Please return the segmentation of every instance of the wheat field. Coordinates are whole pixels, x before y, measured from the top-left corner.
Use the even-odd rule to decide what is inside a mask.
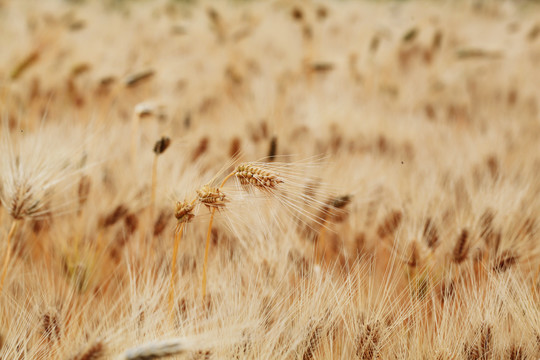
[[[540,89],[540,6],[533,1],[180,1],[0,0],[0,359],[8,359],[303,359],[540,359]]]

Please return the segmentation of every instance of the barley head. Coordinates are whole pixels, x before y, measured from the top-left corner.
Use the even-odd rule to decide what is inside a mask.
[[[186,201],[182,202],[177,202],[175,208],[175,216],[180,223],[184,222],[185,223],[189,222],[195,216],[192,212],[194,207],[195,206]]]
[[[236,169],[235,175],[239,180],[242,185],[251,185],[255,186],[264,190],[274,189],[278,184],[283,183],[283,180],[276,174],[270,171],[266,170],[259,166],[249,163],[240,164]]]
[[[208,185],[204,185],[204,186],[197,190],[198,197],[198,201],[203,204],[209,208],[214,208],[216,209],[223,208],[228,200],[225,194],[221,192],[219,188],[215,187],[212,187]]]

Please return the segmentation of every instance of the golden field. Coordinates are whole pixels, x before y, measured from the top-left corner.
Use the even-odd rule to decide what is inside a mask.
[[[528,1],[205,1],[4,1],[0,1],[0,359],[181,359],[540,359],[540,87],[540,6]]]

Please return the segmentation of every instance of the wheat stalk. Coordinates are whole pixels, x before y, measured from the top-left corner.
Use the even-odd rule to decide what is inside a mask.
[[[171,277],[170,281],[169,302],[169,311],[170,317],[172,320],[173,312],[175,292],[176,272],[177,257],[179,246],[181,240],[186,223],[192,220],[195,215],[192,212],[194,207],[193,203],[183,202],[177,202],[175,210],[175,216],[177,219],[177,226],[175,232],[175,237],[173,250],[173,254],[171,266]]]

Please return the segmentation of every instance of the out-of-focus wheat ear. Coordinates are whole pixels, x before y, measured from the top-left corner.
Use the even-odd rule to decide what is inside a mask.
[[[151,197],[149,215],[149,223],[152,224],[154,220],[154,212],[156,196],[157,182],[157,167],[159,155],[160,155],[169,147],[170,143],[170,138],[166,137],[163,137],[157,141],[154,146],[153,151],[155,155],[153,160],[152,171],[151,193]]]
[[[438,247],[439,243],[439,236],[436,225],[432,220],[431,218],[426,219],[426,220],[423,232],[423,236],[424,240],[425,241],[427,246],[433,251]]]
[[[267,158],[269,163],[275,160],[277,153],[277,147],[278,145],[277,140],[278,140],[276,135],[272,136],[269,146],[268,154]]]
[[[496,260],[494,265],[493,266],[493,271],[498,273],[502,273],[508,270],[512,267],[517,264],[519,259],[518,255],[509,250],[504,250]]]
[[[512,360],[525,360],[526,358],[525,354],[524,353],[523,348],[521,345],[511,344],[507,350],[507,359]]]
[[[105,359],[106,347],[102,341],[98,341],[85,350],[68,359],[73,360],[98,360]]]
[[[452,256],[452,261],[458,264],[462,263],[467,257],[468,253],[470,249],[470,246],[468,242],[469,234],[467,229],[463,229],[459,236],[453,249]]]
[[[20,219],[13,219],[11,227],[7,236],[5,253],[3,261],[1,277],[0,278],[0,295],[1,295],[3,288],[6,276],[9,263],[11,257],[12,239],[15,233],[19,223]]]
[[[383,220],[380,224],[377,230],[378,236],[382,239],[387,237],[393,235],[401,223],[403,215],[401,211],[397,210],[394,210],[388,214]]]
[[[172,339],[153,342],[146,343],[126,350],[119,358],[119,360],[148,360],[164,358],[169,356],[185,354],[189,351],[191,351],[193,346],[189,340],[184,338],[175,338],[177,339]]]

